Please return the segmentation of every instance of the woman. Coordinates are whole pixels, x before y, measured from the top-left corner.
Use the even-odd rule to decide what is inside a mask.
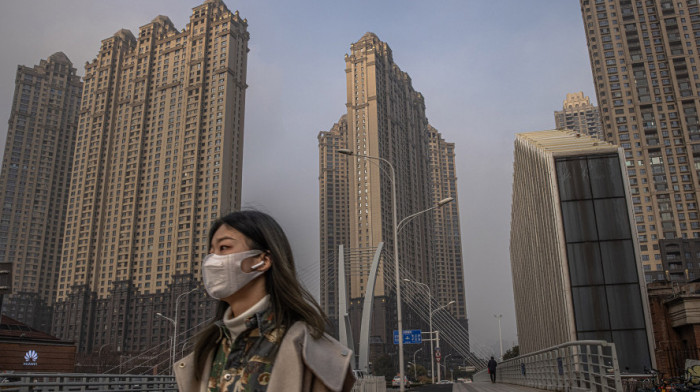
[[[194,352],[173,365],[180,392],[269,391],[350,391],[354,382],[350,365],[352,352],[323,332],[327,321],[320,307],[297,280],[292,252],[285,234],[275,220],[267,214],[251,210],[231,213],[217,220],[209,232],[209,254],[202,263],[203,284],[210,296],[220,300],[213,322],[200,333],[196,342]]]

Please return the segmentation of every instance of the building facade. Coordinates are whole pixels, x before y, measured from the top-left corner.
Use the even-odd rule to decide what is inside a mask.
[[[372,251],[383,241],[382,266],[376,284],[371,337],[373,356],[392,351],[393,331],[396,327],[395,293],[393,271],[393,229],[390,167],[379,160],[338,154],[337,149],[349,149],[359,154],[386,159],[395,167],[397,220],[426,209],[448,196],[457,199],[456,178],[454,170],[454,145],[443,140],[438,132],[428,125],[423,96],[413,88],[410,77],[394,63],[391,49],[373,33],[368,33],[351,46],[351,51],[346,55],[347,111],[330,131],[319,133],[320,172],[321,276],[321,305],[337,327],[338,320],[338,247],[343,244],[347,269],[349,311],[355,342],[358,342],[362,302],[368,281]],[[409,222],[399,233],[401,276],[431,286],[433,300],[456,300],[458,304],[450,309],[466,329],[466,311],[457,203],[432,212],[424,214]],[[422,326],[421,317],[404,305],[404,328]],[[402,290],[409,290],[409,283],[402,283]]]
[[[698,194],[700,162],[700,124],[698,120],[700,83],[697,68],[700,61],[699,44],[695,36],[700,33],[700,11],[696,0],[673,1],[669,0],[617,0],[609,3],[599,0],[580,0],[598,102],[602,118],[604,140],[620,145],[624,150],[642,259],[648,280],[665,279],[658,240],[700,238],[700,220],[698,216]]]
[[[6,297],[2,306],[2,313],[43,332],[51,332],[52,307],[55,297],[66,214],[65,207],[68,197],[82,88],[82,83],[72,64],[65,54],[58,52],[33,67],[18,66],[14,97],[0,176],[0,195],[3,207],[0,225],[0,263],[13,262],[12,294]]]
[[[3,354],[0,358],[0,367],[5,374],[16,372],[20,373],[29,372],[52,373],[70,373],[76,371],[76,348],[72,341],[62,341],[55,337],[40,331],[2,314],[0,318],[0,349]],[[97,369],[93,368],[93,372]]]
[[[329,317],[331,324],[328,332],[338,337],[338,272],[339,244],[349,244],[350,231],[349,222],[349,161],[347,157],[336,152],[339,149],[347,148],[348,142],[347,115],[343,115],[335,125],[327,132],[322,132],[318,135],[319,151],[319,201],[321,210],[320,217],[320,254],[322,258],[320,265],[320,301],[324,311]]]
[[[655,342],[656,342],[655,353],[657,364],[656,369],[669,377],[685,377],[686,359],[700,359],[700,301],[700,285],[697,281],[691,282],[683,282],[655,281],[647,285],[648,295]]]
[[[696,239],[673,239],[671,240],[660,240],[659,245],[664,274],[666,279],[665,280],[677,282],[687,282],[700,278],[700,240]]]
[[[603,340],[615,343],[620,368],[640,372],[653,365],[653,340],[644,280],[633,223],[632,204],[625,177],[622,149],[594,138],[570,131],[556,130],[517,134],[515,143],[513,195],[510,250],[517,324],[521,355],[575,340]]]
[[[566,129],[571,130],[591,136],[602,138],[601,132],[602,128],[599,109],[590,103],[590,99],[581,92],[576,93],[568,93],[563,103],[563,107],[561,111],[555,111],[555,123],[557,129]]]
[[[433,187],[432,190],[434,203],[452,196],[455,200],[433,211],[434,223],[435,263],[432,268],[431,281],[432,294],[439,304],[446,304],[452,301],[456,302],[450,313],[468,330],[466,309],[464,277],[459,216],[459,204],[457,198],[457,176],[455,166],[455,145],[445,141],[437,129],[428,124],[428,133],[430,152],[430,168]]]
[[[228,10],[222,0],[208,0],[195,8],[185,29],[179,31],[166,16],[159,16],[139,29],[138,38],[125,29],[103,40],[97,57],[85,67],[84,86],[68,205],[54,325],[54,335],[76,342],[80,353],[97,351],[104,346],[111,351],[125,353],[139,352],[168,340],[174,326],[156,312],[178,320],[178,333],[189,336],[196,325],[210,316],[211,303],[202,290],[186,294],[200,286],[200,262],[208,252],[207,235],[210,224],[221,214],[240,208],[246,70],[248,43],[247,20]]]

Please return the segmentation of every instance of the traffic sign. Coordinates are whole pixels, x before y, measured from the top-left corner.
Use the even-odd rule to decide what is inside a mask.
[[[435,350],[435,358],[438,363],[440,362],[441,358],[441,352],[439,347],[436,347]]]
[[[421,330],[403,330],[403,344],[418,344],[422,343],[422,339]],[[394,329],[394,344],[399,344],[398,337],[398,331]]]

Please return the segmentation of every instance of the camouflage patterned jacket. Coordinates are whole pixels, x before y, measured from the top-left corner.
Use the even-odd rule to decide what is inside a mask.
[[[319,339],[313,339],[305,323],[297,322],[291,326],[282,339],[267,385],[267,391],[272,392],[293,391],[306,392],[351,391],[354,380],[349,362],[353,356],[352,351],[342,345],[338,341],[327,335]],[[179,392],[207,392],[208,375],[197,381],[194,376],[194,355],[191,354],[173,364]],[[207,360],[205,368],[209,373],[213,360],[213,351]]]

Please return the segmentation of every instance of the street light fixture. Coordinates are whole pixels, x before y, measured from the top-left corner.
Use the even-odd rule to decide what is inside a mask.
[[[400,231],[407,225],[408,221],[422,214],[441,207],[455,200],[453,199],[455,198],[449,197],[439,201],[436,205],[424,210],[410,215],[404,218],[399,222],[397,231]]]
[[[355,156],[370,159],[375,159],[385,163],[389,166],[391,177],[392,205],[393,242],[394,252],[394,262],[397,310],[397,327],[399,339],[398,345],[399,347],[399,365],[400,387],[400,392],[405,392],[404,371],[404,361],[403,338],[402,318],[401,295],[399,269],[398,234],[400,229],[400,225],[417,216],[455,200],[452,198],[442,199],[437,205],[404,218],[398,225],[397,222],[396,178],[394,165],[388,160],[381,157],[358,154],[349,149],[337,149],[337,153],[350,156]]]
[[[454,299],[448,303],[436,309],[431,313],[430,318],[432,319],[433,314],[455,303]],[[438,383],[441,379],[441,374],[439,364],[438,367]],[[436,342],[436,346],[438,350],[439,348],[439,338]],[[438,339],[439,337],[439,330],[438,332]],[[445,358],[449,357],[449,355]]]
[[[176,332],[174,332],[173,333],[173,337],[171,338],[172,346],[170,352],[171,374],[173,374],[172,365],[174,362],[174,340]],[[155,315],[169,321],[173,324],[173,330],[175,331],[175,327],[177,326],[177,322],[173,319],[166,316],[159,312]]]
[[[431,360],[431,380],[434,385],[435,381],[435,370],[434,354],[433,340],[434,342],[433,334],[433,330],[432,317],[434,313],[451,305],[455,303],[455,300],[451,301],[445,305],[440,307],[434,311],[432,309],[432,300],[431,289],[427,284],[419,282],[404,278],[403,280],[407,282],[417,284],[425,287],[428,293],[429,311],[429,331],[431,348],[431,352],[430,356]],[[439,374],[439,367],[438,372]]]
[[[445,360],[443,365],[445,369],[445,374],[447,378],[447,359],[454,354],[448,354],[445,358]],[[454,381],[454,379],[452,376],[452,381]]]
[[[103,366],[102,366],[104,362],[101,355],[102,349],[110,345],[110,343],[105,343],[99,348],[98,352],[99,366],[98,368],[101,373],[103,370]]]
[[[403,340],[401,296],[399,270],[398,245],[397,207],[395,170],[393,164],[385,158],[357,154],[351,150],[347,149],[338,149],[338,153],[351,156],[353,155],[369,159],[376,159],[387,164],[390,167],[392,195],[392,215],[394,232],[393,237],[395,272],[395,276],[397,304],[397,316],[399,359],[400,392],[405,392],[404,371]]]
[[[417,378],[416,361],[416,354],[423,349],[422,348],[422,347],[420,348],[414,352],[413,357],[414,374],[414,378],[417,382]]]
[[[408,364],[413,366],[414,368],[414,378],[416,381],[417,383],[417,373],[415,360],[414,362],[410,362],[409,360]]]
[[[427,284],[410,280],[411,279],[404,278],[404,281],[411,283],[417,284],[425,287],[428,293],[429,311],[429,325],[430,347],[431,369],[431,380],[434,385],[435,381],[434,352],[433,341],[432,318],[432,300],[431,289]]]
[[[179,308],[180,300],[185,296],[195,291],[199,290],[199,288],[195,288],[187,292],[181,294],[176,298],[175,313],[175,319],[173,319],[163,315],[162,313],[156,313],[156,315],[165,319],[173,323],[173,332],[171,354],[171,375],[172,373],[172,366],[175,362],[177,342],[178,328],[178,324],[177,320],[179,317]]]
[[[176,300],[175,313],[175,331],[173,339],[173,349],[172,364],[174,364],[176,355],[177,341],[177,336],[179,332],[177,320],[179,319],[179,315],[178,311],[181,298],[195,291],[199,290],[199,288],[195,288],[179,295]]]

